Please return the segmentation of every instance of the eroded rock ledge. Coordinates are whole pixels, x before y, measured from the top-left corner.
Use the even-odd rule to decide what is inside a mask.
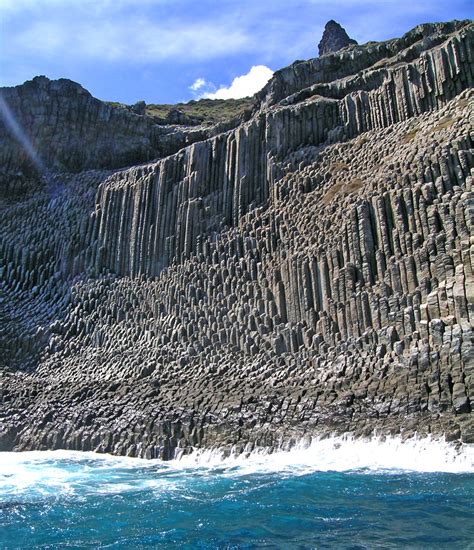
[[[69,448],[170,459],[177,448],[273,446],[309,435],[331,433],[430,433],[473,443],[472,403],[474,358],[472,345],[473,297],[472,184],[473,26],[467,21],[418,27],[399,40],[356,47],[280,70],[262,93],[252,118],[236,127],[193,143],[158,161],[122,170],[51,173],[43,186],[20,196],[0,198],[0,283],[1,449]]]

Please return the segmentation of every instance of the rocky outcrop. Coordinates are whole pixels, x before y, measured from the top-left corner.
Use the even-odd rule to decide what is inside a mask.
[[[331,20],[326,23],[322,38],[319,44],[318,43],[319,56],[323,56],[327,54],[336,52],[351,45],[357,45],[357,41],[350,38],[344,28],[340,24],[333,20]]]
[[[418,58],[426,63],[426,72],[431,74],[426,78],[437,80],[438,74],[427,68],[432,65],[430,52],[451,39],[456,53],[454,57],[467,63],[472,63],[469,52],[471,48],[458,44],[472,41],[472,23],[468,21],[453,21],[446,23],[420,25],[408,32],[401,38],[379,43],[373,42],[306,61],[299,61],[285,68],[275,72],[273,77],[257,95],[263,107],[271,106],[311,86],[321,85],[338,90],[342,87],[340,93],[344,94],[346,81],[349,77],[353,83],[359,76],[358,85],[364,86],[366,81],[370,80],[373,72],[383,79],[385,69],[400,67]],[[444,80],[443,72],[439,76]]]
[[[96,223],[99,239],[101,268],[106,267],[116,273],[131,275],[141,274],[156,275],[175,258],[180,260],[194,248],[199,235],[237,224],[242,215],[266,201],[278,179],[287,171],[280,165],[291,150],[351,138],[372,129],[387,127],[443,105],[457,94],[464,84],[472,84],[472,64],[469,57],[460,53],[472,44],[473,29],[467,32],[452,37],[422,57],[400,66],[374,69],[368,78],[343,79],[344,93],[319,93],[321,89],[300,92],[303,97],[287,99],[286,105],[261,111],[250,121],[229,132],[191,146],[155,164],[122,173],[104,183],[99,191]],[[148,208],[145,214],[141,207],[144,203]],[[162,225],[156,228],[156,219]]]
[[[151,163],[120,170],[52,174],[43,187],[19,199],[1,198],[0,239],[0,360],[3,364],[0,446],[4,449],[65,448],[164,458],[202,446],[234,447],[239,450],[288,444],[300,437],[333,432],[365,435],[372,432],[437,434],[472,443],[473,363],[472,184],[474,163],[472,135],[472,24],[455,23],[417,28],[398,41],[354,48],[354,67],[346,66],[348,50],[325,56],[343,75],[338,77],[307,63],[300,87],[278,73],[260,98],[260,105],[250,120]],[[274,102],[287,86],[291,93]],[[381,62],[380,52],[392,54]]]
[[[21,184],[18,180],[30,179],[35,175],[41,175],[48,171],[78,171],[94,168],[116,168],[140,163],[169,155],[191,143],[205,139],[223,128],[198,127],[193,121],[193,128],[183,126],[187,121],[171,119],[157,122],[154,117],[144,116],[145,103],[137,103],[133,108],[127,109],[105,103],[95,98],[79,84],[65,79],[53,81],[41,76],[16,87],[0,89],[2,111],[8,111],[8,116],[0,117],[0,191],[11,191],[13,186]],[[11,126],[21,128],[21,136]],[[25,139],[29,145],[25,148]]]

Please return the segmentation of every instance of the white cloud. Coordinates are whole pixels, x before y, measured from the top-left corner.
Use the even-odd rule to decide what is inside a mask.
[[[326,20],[335,19],[345,27],[349,35],[362,43],[368,40],[381,40],[401,35],[416,24],[428,21],[468,17],[468,0],[452,0],[448,2],[425,0],[343,0],[332,2],[321,0],[274,0],[270,2],[250,0],[200,0],[196,2],[192,0],[0,0],[0,17],[2,57],[0,75],[0,84],[14,84],[38,74],[47,74],[51,77],[64,76],[76,80],[90,67],[92,82],[102,68],[111,76],[118,69],[125,75],[131,69],[150,70],[159,86],[166,88],[170,74],[176,74],[181,86],[189,86],[188,78],[204,75],[218,83],[216,74],[227,69],[226,64],[230,63],[242,72],[253,64],[259,67],[283,67],[298,59],[315,57]],[[243,75],[231,84],[227,82],[218,89],[209,80],[198,88],[186,91],[196,97],[239,97],[253,93],[264,84],[270,74],[269,68],[260,81],[255,73]],[[162,78],[157,66],[165,68]],[[112,88],[114,95],[119,92]]]
[[[205,79],[203,78],[197,78],[193,84],[188,88],[193,91],[197,91],[201,89],[206,86],[207,83]]]
[[[230,86],[221,86],[215,93],[206,93],[202,95],[203,98],[216,99],[237,99],[254,95],[256,93],[262,89],[272,76],[273,72],[270,68],[263,65],[256,65],[258,66],[253,66],[247,74],[234,78]]]

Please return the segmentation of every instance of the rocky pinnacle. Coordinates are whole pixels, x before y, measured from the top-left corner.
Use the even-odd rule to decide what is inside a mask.
[[[357,41],[350,38],[344,28],[340,24],[333,20],[331,20],[326,23],[323,35],[318,46],[319,50],[319,56],[321,56],[338,51],[350,45],[357,45]]]

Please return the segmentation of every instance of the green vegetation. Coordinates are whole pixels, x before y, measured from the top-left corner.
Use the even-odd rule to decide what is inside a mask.
[[[419,130],[419,128],[413,128],[412,130],[405,134],[402,138],[403,143],[408,143],[414,140]]]
[[[432,133],[451,127],[454,124],[455,120],[451,115],[447,115],[439,120],[438,124],[437,124],[431,129]]]
[[[357,193],[364,185],[364,181],[360,178],[356,178],[347,183],[339,181],[332,185],[326,192],[322,198],[322,203],[327,206],[337,197],[344,197],[351,193]]]
[[[166,118],[169,112],[175,109],[182,111],[185,115],[203,120],[203,122],[212,124],[230,120],[235,117],[241,115],[245,110],[250,109],[254,103],[254,98],[244,98],[242,99],[230,99],[226,100],[214,99],[210,99],[192,100],[187,103],[179,103],[174,105],[168,104],[149,104],[146,108],[146,114],[162,118]]]
[[[186,103],[168,104],[151,104],[145,105],[145,114],[151,116],[156,117],[165,121],[172,111],[179,111],[197,124],[201,123],[211,125],[222,122],[228,121],[243,114],[247,110],[251,110],[255,102],[255,98],[249,97],[240,99],[208,99],[192,100]],[[137,112],[137,105],[142,102],[137,102],[134,106],[111,101],[104,102],[114,107],[127,109],[133,112]]]
[[[346,171],[349,169],[349,165],[347,163],[338,161],[331,165],[331,171],[333,174],[337,174],[337,173],[342,171]]]
[[[124,108],[128,107],[126,105],[119,102],[109,101],[105,101],[103,102],[109,105],[115,107]]]

